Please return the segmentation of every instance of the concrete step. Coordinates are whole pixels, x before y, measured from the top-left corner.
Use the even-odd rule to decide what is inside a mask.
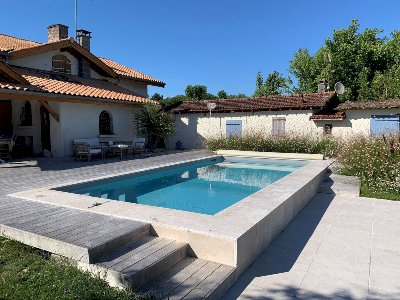
[[[129,288],[136,290],[155,278],[182,260],[187,257],[187,244],[164,238],[150,236],[146,236],[139,240],[127,245],[108,255],[99,258],[95,265],[90,265],[87,269],[92,272],[100,274],[112,285]]]
[[[152,294],[158,299],[219,299],[226,292],[236,279],[236,268],[204,260],[200,259],[187,257],[153,280],[148,284],[139,290],[140,293],[147,294]]]
[[[329,173],[331,174],[327,174],[324,180],[321,184],[318,192],[320,193],[340,195],[353,196],[359,196],[360,192],[360,181],[357,177],[351,176],[347,176],[335,174]]]

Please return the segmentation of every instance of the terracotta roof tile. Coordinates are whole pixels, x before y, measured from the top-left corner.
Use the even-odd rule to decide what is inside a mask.
[[[346,116],[344,112],[337,112],[339,113],[331,114],[315,114],[310,117],[310,120],[343,120],[347,117]]]
[[[208,112],[207,103],[215,103],[217,107],[211,111],[215,113],[242,111],[257,111],[280,110],[285,110],[294,109],[298,110],[313,109],[320,109],[327,105],[328,102],[335,96],[335,92],[327,92],[323,93],[308,94],[286,95],[278,95],[256,98],[226,99],[213,100],[195,101],[184,101],[181,105],[171,110],[175,113],[195,113]]]
[[[128,67],[118,63],[110,59],[97,57],[105,64],[109,67],[113,69],[117,74],[130,78],[147,82],[153,85],[164,87],[165,83],[159,80]],[[6,52],[19,50],[29,48],[45,45],[48,43],[40,43],[19,38],[10,36],[4,34],[0,34],[0,51],[4,51]]]
[[[385,109],[396,108],[400,108],[400,99],[389,99],[391,100],[373,101],[350,101],[340,104],[338,107],[339,110],[346,110],[367,109]]]
[[[116,73],[120,75],[150,82],[154,83],[161,86],[165,86],[165,83],[152,77],[135,70],[109,59],[99,57],[100,61],[101,60],[107,65],[113,69]]]
[[[14,84],[0,83],[0,89],[8,89],[29,91],[51,93],[65,95],[86,97],[103,99],[116,100],[126,102],[134,102],[141,103],[148,102],[151,100],[140,96],[122,87],[107,81],[92,79],[87,79],[71,75],[59,74],[54,72],[42,71],[33,69],[18,67],[13,67],[11,68],[28,81],[30,85]]]
[[[23,39],[10,36],[4,34],[0,34],[0,51],[4,51],[6,52],[14,50],[18,50],[37,46],[41,45],[41,43],[36,42]]]

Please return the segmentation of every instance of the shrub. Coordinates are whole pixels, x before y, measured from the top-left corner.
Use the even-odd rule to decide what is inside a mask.
[[[338,148],[338,142],[336,139],[305,135],[293,135],[289,134],[276,136],[272,135],[267,135],[255,132],[256,133],[246,133],[241,136],[234,136],[229,138],[219,137],[209,139],[206,144],[208,149],[212,150],[216,150],[220,149],[225,150],[257,151],[262,152],[271,152],[294,153],[324,154],[326,156],[330,157],[334,156]]]
[[[391,194],[400,194],[400,134],[387,134],[377,137],[373,137],[357,136],[343,143],[342,148],[337,158],[342,165],[341,173],[347,175],[351,175],[360,177],[362,183],[365,187],[363,188],[370,193],[376,193],[378,194],[383,192]]]

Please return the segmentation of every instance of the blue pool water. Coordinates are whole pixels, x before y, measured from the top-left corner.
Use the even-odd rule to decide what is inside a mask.
[[[204,214],[213,215],[289,174],[307,162],[298,162],[280,161],[265,159],[246,159],[226,160],[220,159],[187,164],[183,166],[148,172],[140,175],[131,175],[96,181],[63,188],[58,190],[102,198],[187,211]]]

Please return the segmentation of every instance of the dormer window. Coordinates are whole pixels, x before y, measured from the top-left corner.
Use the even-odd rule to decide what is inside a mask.
[[[64,55],[56,55],[52,57],[52,70],[55,72],[70,74],[71,74],[71,61]]]

